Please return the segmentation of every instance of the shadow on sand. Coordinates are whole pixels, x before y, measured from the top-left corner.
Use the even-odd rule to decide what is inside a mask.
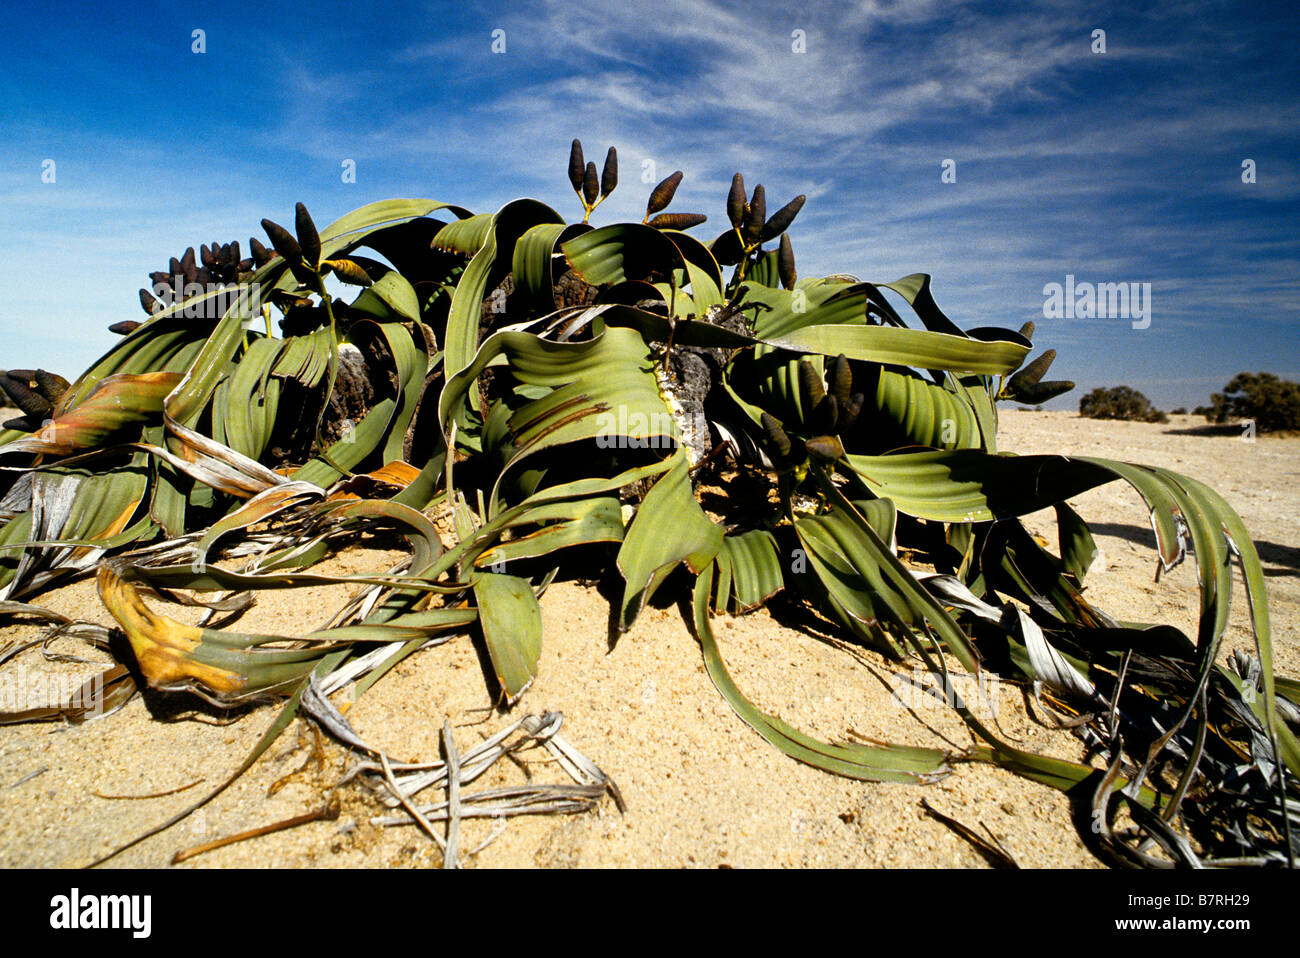
[[[1171,435],[1208,437],[1241,437],[1246,427],[1244,424],[1236,423],[1228,424],[1208,424],[1192,426],[1181,428],[1171,428],[1163,430],[1164,434]]]
[[[1300,548],[1274,543],[1256,538],[1254,541],[1266,576],[1300,576]],[[1155,549],[1155,537],[1151,528],[1128,524],[1100,523],[1088,523],[1093,534],[1117,537],[1151,549]]]

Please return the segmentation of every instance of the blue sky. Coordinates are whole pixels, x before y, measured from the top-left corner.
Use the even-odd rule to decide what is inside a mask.
[[[802,192],[809,200],[791,231],[801,276],[845,271],[877,282],[928,271],[938,303],[962,326],[1037,324],[1036,345],[1059,350],[1050,377],[1075,379],[1080,388],[1051,405],[1070,409],[1093,386],[1132,384],[1164,408],[1199,405],[1238,371],[1263,369],[1300,380],[1300,16],[1289,3],[1159,3],[1151,12],[1083,3],[983,4],[904,2],[750,4],[672,0],[652,4],[565,2],[329,4],[129,4],[129,9],[56,3],[38,15],[7,18],[0,72],[0,328],[0,367],[42,366],[73,377],[116,341],[107,324],[141,317],[136,290],[189,245],[259,236],[262,216],[288,224],[301,199],[321,226],[361,204],[390,196],[424,196],[490,212],[516,196],[536,196],[573,220],[582,214],[565,176],[570,139],[577,136],[598,166],[610,144],[620,152],[621,185],[592,221],[639,220],[651,185],[677,168],[686,174],[672,209],[710,214],[694,232],[708,241],[725,225],[724,201],[733,171],[765,186],[770,211]],[[1151,325],[1139,330],[1125,317],[1044,319],[1044,287],[1069,275],[1079,282],[1151,283]],[[356,183],[342,182],[343,161],[356,161]],[[194,29],[205,30],[206,53],[192,52]],[[1256,182],[1242,183],[1243,160],[1254,160]],[[1095,29],[1105,30],[1105,53],[1093,53]],[[504,31],[505,53],[492,53],[494,30]],[[947,159],[955,162],[956,182],[940,179]],[[54,160],[54,183],[42,182],[45,160]]]

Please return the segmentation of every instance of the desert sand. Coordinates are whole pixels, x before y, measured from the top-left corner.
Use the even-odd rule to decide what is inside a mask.
[[[545,634],[538,680],[510,713],[493,712],[480,657],[468,636],[410,657],[352,706],[347,716],[363,738],[399,759],[437,759],[443,719],[450,719],[462,751],[524,713],[560,710],[566,738],[617,782],[628,807],[622,815],[608,798],[592,813],[464,822],[461,863],[469,867],[989,867],[981,853],[922,809],[922,800],[973,827],[986,826],[1022,867],[1101,868],[1076,834],[1066,797],[1004,771],[959,764],[948,778],[928,786],[859,783],[815,771],[776,752],[733,713],[707,679],[698,645],[673,602],[647,608],[630,633],[610,642],[608,600],[591,587],[563,581],[553,584],[542,600]],[[150,695],[103,719],[77,727],[51,723],[0,728],[0,866],[63,867],[85,865],[183,808],[238,767],[279,709],[266,704],[227,716],[187,699]],[[1071,413],[1003,410],[999,446],[1006,451],[1096,455],[1163,466],[1203,479],[1236,506],[1256,540],[1268,579],[1277,672],[1300,675],[1300,439],[1207,434],[1196,417],[1174,417],[1169,425],[1090,421]],[[825,740],[842,740],[852,731],[877,739],[958,749],[971,742],[959,720],[941,704],[911,712],[897,701],[898,669],[878,655],[838,642],[810,618],[804,630],[781,608],[714,620],[719,643],[736,682],[760,707]],[[178,849],[320,808],[349,761],[347,749],[329,741],[321,764],[311,762],[313,737],[298,720],[247,774],[198,814],[113,859],[113,866],[165,867]],[[1142,502],[1126,484],[1114,482],[1070,501],[1092,526],[1102,553],[1088,580],[1088,598],[1116,617],[1166,622],[1193,632],[1197,606],[1195,570],[1189,561],[1155,584],[1154,540]],[[383,811],[368,791],[353,784],[340,790],[341,816],[202,854],[176,867],[421,867],[441,864],[438,847],[414,827],[379,828],[369,821]],[[240,631],[289,633],[316,628],[346,588],[266,592],[239,624]],[[991,694],[1002,730],[1027,748],[1078,759],[1084,754],[1076,738],[1029,721],[1019,691],[1000,685]],[[110,624],[90,579],[51,592],[36,601],[70,616]],[[46,661],[32,649],[4,667],[88,677],[103,666]],[[1246,609],[1236,601],[1224,650],[1253,648]],[[334,570],[379,568],[390,555],[352,550],[331,561]],[[525,780],[521,768],[503,761],[469,789]],[[569,781],[539,750],[528,767],[538,781]],[[1055,542],[1051,511],[1028,517],[1030,530]],[[103,662],[105,656],[70,640],[58,640],[55,650]],[[6,626],[0,643],[31,638],[36,628]],[[123,799],[175,789],[202,780],[187,790],[157,798]]]

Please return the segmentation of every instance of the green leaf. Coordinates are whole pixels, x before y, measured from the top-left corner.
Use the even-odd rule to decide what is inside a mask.
[[[707,517],[695,499],[690,482],[687,458],[680,452],[674,456],[674,465],[660,478],[646,495],[630,525],[617,559],[617,565],[627,581],[621,606],[620,627],[625,631],[671,570],[684,560],[692,571],[698,573],[710,563],[722,547],[723,531]]]
[[[735,612],[742,613],[758,607],[784,588],[784,576],[779,547],[775,536],[767,529],[753,529],[740,534],[726,536],[716,561],[720,573],[714,611],[724,610],[735,594],[730,604]]]
[[[613,496],[597,496],[589,498],[552,504],[529,510],[514,521],[505,524],[505,530],[525,526],[538,526],[523,536],[503,541],[484,552],[476,561],[478,567],[546,555],[564,548],[598,542],[622,542],[624,530],[619,499]]]
[[[983,439],[978,418],[967,397],[950,388],[932,382],[909,370],[898,371],[881,368],[875,371],[875,387],[859,417],[858,431],[883,447],[928,446],[939,449],[983,448]],[[869,379],[866,388],[871,389]]]
[[[859,780],[916,783],[932,781],[947,774],[946,754],[940,750],[903,746],[833,745],[813,739],[782,721],[759,710],[741,693],[726,668],[710,625],[708,601],[713,579],[713,566],[709,565],[696,580],[693,605],[695,630],[703,651],[706,668],[715,686],[735,712],[762,737],[785,754],[808,765],[843,776]]]
[[[464,219],[471,216],[470,211],[458,206],[425,199],[390,199],[372,203],[354,210],[333,223],[319,234],[326,250],[323,255],[330,258],[329,241],[363,231],[370,231],[375,227],[413,218],[426,216],[435,211],[445,209]]]
[[[167,416],[183,426],[192,427],[198,420],[243,340],[245,323],[253,317],[251,292],[246,290],[235,301],[207,340],[184,378],[167,400],[166,407]]]
[[[440,415],[445,423],[468,393],[482,370],[503,356],[515,377],[524,385],[548,387],[548,393],[514,411],[508,423],[517,449],[503,471],[516,467],[526,457],[563,443],[589,439],[616,444],[631,439],[638,448],[668,447],[676,437],[676,424],[659,391],[647,345],[634,329],[610,327],[604,333],[585,341],[555,342],[519,330],[504,330],[488,337],[471,364],[449,379],[440,399]],[[493,510],[499,495],[500,479],[492,496]]]
[[[542,640],[542,619],[536,597],[526,580],[510,575],[487,573],[481,575],[474,587],[475,598],[479,613],[479,620],[496,676],[505,694],[507,703],[513,703],[531,684],[536,675]]]
[[[55,415],[72,410],[89,395],[105,377],[115,374],[136,374],[159,371],[182,371],[188,367],[215,327],[217,322],[172,315],[158,314],[120,340],[73,383],[56,406]]]
[[[269,442],[279,408],[281,381],[269,375],[280,354],[284,341],[261,337],[252,341],[244,352],[230,378],[218,390],[213,409],[213,438],[250,458],[260,459]]]
[[[449,380],[472,363],[478,348],[478,333],[481,305],[489,289],[504,277],[511,263],[514,245],[529,229],[541,223],[563,223],[562,219],[552,208],[533,200],[518,200],[507,204],[493,217],[491,227],[481,247],[464,270],[453,296],[444,345],[444,365]],[[440,401],[444,428],[448,425],[446,401]]]
[[[813,352],[828,356],[843,354],[850,359],[922,368],[1001,375],[1015,370],[1028,352],[1028,348],[1012,342],[984,342],[963,336],[878,326],[808,325],[777,337],[764,337],[769,344],[801,352]]]
[[[460,253],[470,258],[478,253],[486,241],[495,218],[494,214],[483,213],[474,215],[443,226],[435,235],[433,242],[434,248]]]
[[[894,290],[906,299],[928,330],[955,335],[963,335],[960,329],[939,309],[930,290],[931,278],[929,274],[918,273],[907,276],[893,282],[879,285]]]
[[[927,609],[915,605],[890,582],[890,570],[882,564],[880,551],[844,510],[833,508],[830,512],[820,515],[795,514],[795,530],[826,595],[830,611],[849,631],[891,655],[898,655],[898,646],[882,634],[882,624],[904,629],[920,625]],[[855,503],[864,519],[877,533],[882,544],[893,540],[895,516],[893,504],[886,500]]]
[[[362,267],[373,283],[368,288],[369,292],[380,299],[396,314],[404,319],[414,322],[420,321],[420,308],[418,296],[409,281],[397,271],[375,260],[364,257],[353,256],[352,260]]]
[[[950,522],[975,522],[1028,514],[1117,478],[1116,473],[1099,462],[1053,456],[990,455],[976,450],[957,450],[873,456],[846,455],[844,462],[876,496],[892,499],[900,511],[922,518]]]
[[[1097,554],[1097,547],[1086,522],[1071,508],[1063,501],[1054,504],[1058,527],[1058,535],[1061,559],[1065,570],[1072,574],[1082,584]]]
[[[677,245],[663,232],[642,224],[624,223],[593,229],[562,244],[562,250],[572,268],[587,283],[598,286],[633,280],[649,281],[670,276],[674,269],[685,269],[685,263]]]
[[[706,246],[692,235],[673,230],[661,230],[662,234],[671,240],[681,255],[689,281],[691,296],[695,309],[702,313],[712,306],[719,306],[724,303],[723,284],[720,267]]]
[[[550,312],[555,306],[553,282],[553,258],[559,245],[571,238],[589,231],[591,227],[585,224],[542,223],[527,230],[515,245],[512,257],[512,269],[515,285],[515,297],[544,312]]]

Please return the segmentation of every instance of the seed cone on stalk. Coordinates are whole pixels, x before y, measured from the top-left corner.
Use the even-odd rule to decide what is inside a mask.
[[[684,174],[680,170],[673,173],[662,181],[653,189],[647,202],[646,213],[646,218],[665,209],[671,202]]]
[[[181,259],[172,258],[168,270],[161,270],[150,273],[151,288],[139,290],[141,308],[148,314],[152,315],[182,300],[186,294],[185,286],[196,285],[206,291],[215,285],[234,285],[249,280],[255,265],[254,258],[242,258],[238,240],[223,244],[201,244],[199,258],[196,262],[193,246],[188,248]],[[114,324],[109,330],[130,332],[121,324]]]
[[[617,150],[613,147],[609,148],[602,168],[598,175],[594,162],[585,162],[581,141],[575,138],[572,142],[568,168],[569,181],[583,206],[584,212],[583,223],[587,221],[594,209],[602,203],[617,187],[618,179],[618,169]]]

